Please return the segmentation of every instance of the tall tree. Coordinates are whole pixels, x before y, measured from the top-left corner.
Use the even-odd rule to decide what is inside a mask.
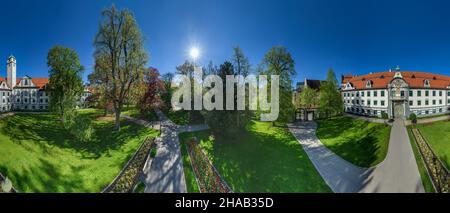
[[[243,130],[243,128],[239,128],[237,124],[236,114],[237,110],[219,110],[205,111],[204,114],[205,120],[215,134],[224,137],[230,137],[235,136],[238,132]],[[234,68],[232,62],[227,61],[220,65],[217,75],[218,75],[222,81],[222,84],[226,85],[226,75],[235,75]],[[226,94],[226,87],[224,86],[222,88],[222,94]],[[223,98],[222,102],[226,104],[226,95],[223,95],[222,98]],[[234,101],[236,104],[236,95]],[[235,94],[237,92],[235,89]],[[214,97],[215,99],[219,97]]]
[[[331,67],[328,71],[327,76],[327,80],[326,78],[327,82],[328,82],[334,85],[335,85],[336,88],[339,88],[339,83],[334,72],[332,68]]]
[[[234,74],[237,75],[241,75],[245,77],[250,73],[250,64],[248,59],[244,54],[240,47],[238,46],[237,46],[233,48],[233,58],[232,58],[234,70]],[[248,104],[245,105],[247,105],[245,110],[243,111],[236,110],[236,119],[237,127],[241,127],[245,125],[245,122],[249,120],[250,113],[249,112],[248,107],[247,109]],[[244,124],[242,126],[241,122],[241,118],[245,119],[244,120]],[[248,92],[246,92],[246,100],[250,100],[248,98]],[[237,109],[237,102],[235,102],[235,109]],[[237,92],[235,95],[235,99],[237,99]],[[238,84],[242,83],[246,83],[244,82],[238,82]]]
[[[64,116],[67,111],[75,108],[77,98],[83,91],[83,83],[81,75],[84,69],[82,65],[80,64],[78,54],[72,49],[61,46],[56,46],[51,48],[48,54],[47,60],[47,64],[50,68],[49,73],[50,78],[49,82],[50,100],[50,108],[61,116],[62,121],[64,121]]]
[[[130,92],[132,85],[141,80],[148,58],[147,54],[144,49],[144,42],[139,28],[133,14],[128,10],[117,10],[114,5],[102,12],[102,20],[94,42],[95,50],[94,55],[96,59],[104,59],[107,63],[107,69],[99,72],[105,72],[104,80],[106,96],[112,101],[115,115],[115,126],[116,130],[120,130],[120,116],[124,103]]]
[[[164,85],[164,91],[162,95],[162,99],[164,103],[164,108],[166,109],[170,109],[171,107],[171,99],[173,92],[173,90],[171,86],[172,81],[174,77],[174,74],[169,72],[161,76],[161,80],[163,81]]]
[[[279,75],[280,83],[280,95],[279,99],[280,103],[280,113],[277,121],[284,122],[288,122],[292,120],[294,113],[294,106],[292,102],[292,77],[296,74],[295,67],[295,63],[291,55],[284,46],[273,46],[265,55],[263,61],[261,65],[262,74],[271,75]],[[272,123],[275,124],[275,122]]]
[[[300,94],[299,100],[299,105],[306,108],[311,109],[309,108],[317,107],[319,104],[319,92],[316,90],[307,86],[306,86]]]

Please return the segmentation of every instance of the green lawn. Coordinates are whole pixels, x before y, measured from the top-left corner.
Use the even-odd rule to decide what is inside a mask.
[[[202,116],[199,111],[186,111],[184,110],[174,111],[170,109],[166,109],[162,111],[170,120],[176,124],[180,125],[195,124],[200,124],[204,123],[204,120]]]
[[[441,121],[428,124],[418,124],[417,126],[433,150],[439,158],[445,164],[447,168],[450,168],[450,121]]]
[[[286,128],[276,127],[272,127],[270,122],[260,122],[254,121],[247,126],[248,133],[237,136],[235,140],[226,140],[218,138],[214,138],[209,131],[204,131],[180,134],[180,139],[183,147],[185,142],[190,138],[196,136],[200,141],[200,145],[206,152],[208,156],[216,167],[221,175],[235,192],[332,192],[318,173],[299,143],[294,137]],[[191,166],[185,149],[183,148],[183,156],[186,180],[188,187],[188,191],[193,192],[198,191]]]
[[[425,162],[423,160],[416,144],[415,141],[414,137],[411,131],[411,126],[409,126],[407,127],[408,131],[408,134],[410,141],[415,157],[421,177],[421,179],[426,193],[431,193],[435,192],[435,191],[430,178],[427,171],[425,164]]]
[[[124,115],[130,116],[130,117],[143,119],[147,121],[157,121],[159,120],[157,114],[153,111],[148,112],[143,115],[142,116],[138,109],[131,107],[128,108],[125,108],[123,112],[121,113]]]
[[[318,121],[317,135],[323,144],[328,148],[346,160],[358,166],[365,167],[369,167],[374,166],[381,162],[385,159],[387,153],[390,135],[390,131],[391,127],[383,124],[366,122],[362,120],[345,117],[336,117],[326,120],[322,120]]]
[[[148,129],[123,120],[120,132],[113,131],[114,127],[113,119],[106,117],[97,117],[102,114],[102,110],[80,110],[81,116],[88,116],[92,118],[95,131],[93,141],[82,143],[75,140],[63,129],[57,117],[50,114],[19,114],[0,120],[0,171],[11,179],[18,190],[24,192],[99,192],[115,178],[125,164],[132,156],[140,145],[145,136],[153,136],[158,133],[154,130]]]

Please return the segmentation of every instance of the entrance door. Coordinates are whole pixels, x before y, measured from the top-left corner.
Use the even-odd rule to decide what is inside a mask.
[[[403,118],[404,116],[404,110],[403,103],[401,102],[397,102],[395,103],[394,104],[394,117],[397,118]]]

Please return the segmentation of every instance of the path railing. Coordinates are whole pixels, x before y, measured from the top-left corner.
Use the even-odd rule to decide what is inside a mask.
[[[155,147],[154,138],[149,137],[145,137],[144,141],[140,147],[133,156],[127,163],[118,176],[114,179],[112,183],[105,188],[101,193],[130,193],[133,191],[134,187],[139,181],[139,177],[143,170],[143,168],[150,155],[150,150]]]
[[[450,193],[450,173],[449,171],[433,151],[421,133],[419,129],[415,128],[411,128],[412,132],[417,146],[418,146],[419,150],[424,161],[429,175],[430,175],[432,182],[436,192],[445,193]]]
[[[203,151],[199,146],[196,138],[192,138],[186,144],[187,152],[188,152],[192,167],[194,171],[196,180],[199,186],[200,192],[205,193],[231,193],[233,192],[222,177],[220,175],[209,159]]]

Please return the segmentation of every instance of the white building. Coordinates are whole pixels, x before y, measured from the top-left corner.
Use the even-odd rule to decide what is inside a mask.
[[[44,111],[49,109],[49,104],[50,98],[48,92],[45,90],[49,82],[49,78],[33,78],[29,76],[25,76],[22,78],[16,78],[17,66],[16,60],[14,56],[9,56],[7,62],[7,77],[5,78],[0,77],[0,95],[1,99],[0,104],[0,112],[11,111]],[[84,101],[88,94],[83,94],[83,103],[79,103],[81,107],[85,105]]]
[[[442,75],[424,72],[406,71],[401,71],[398,67],[396,71],[380,72],[359,76],[342,76],[342,88],[341,93],[343,97],[345,110],[347,112],[362,115],[380,117],[382,112],[387,113],[390,118],[400,117],[407,118],[411,113],[415,113],[419,117],[423,116],[450,113],[450,77]]]

